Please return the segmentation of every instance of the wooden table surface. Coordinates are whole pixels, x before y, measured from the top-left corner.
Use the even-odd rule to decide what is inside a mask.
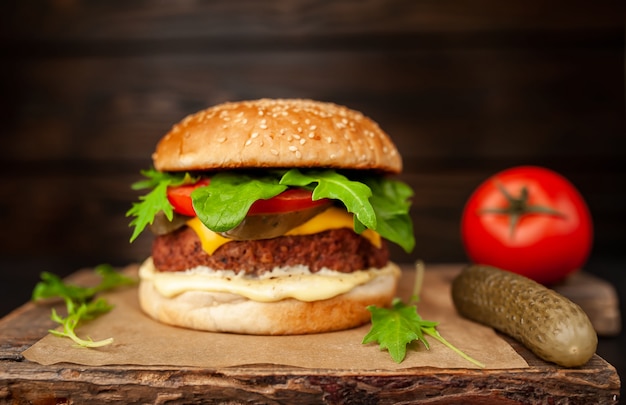
[[[214,368],[134,366],[130,365],[93,367],[73,364],[58,364],[45,366],[26,360],[21,353],[46,335],[48,329],[55,326],[50,319],[50,306],[40,306],[27,303],[0,321],[0,402],[15,404],[86,403],[269,403],[273,404],[292,403],[308,404],[327,403],[391,404],[395,403],[470,404],[498,403],[505,404],[539,403],[570,404],[613,404],[619,401],[620,380],[614,367],[596,354],[584,367],[567,369],[540,360],[521,345],[506,336],[502,336],[530,365],[526,369],[446,369],[426,367],[390,371],[381,370],[369,371],[312,369],[260,364],[243,367]]]

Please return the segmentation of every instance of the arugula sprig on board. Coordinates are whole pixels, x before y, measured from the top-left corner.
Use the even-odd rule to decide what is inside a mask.
[[[40,282],[36,284],[32,294],[32,300],[36,302],[51,298],[61,298],[65,301],[67,315],[63,318],[53,307],[51,319],[62,326],[64,330],[48,330],[51,334],[62,337],[68,337],[80,347],[99,347],[107,345],[113,342],[113,338],[94,341],[90,338],[84,339],[76,335],[75,330],[80,322],[91,320],[105,313],[109,312],[112,308],[105,299],[101,298],[94,299],[96,294],[119,287],[134,284],[135,280],[116,271],[109,265],[100,265],[95,268],[95,272],[101,276],[101,280],[99,284],[93,287],[84,287],[66,283],[58,276],[49,272],[42,272]]]
[[[339,201],[355,216],[354,229],[359,233],[368,228],[377,232],[384,238],[401,246],[407,253],[413,249],[415,242],[409,212],[412,191],[405,183],[378,176],[362,176],[356,179],[350,179],[346,176],[333,170],[307,170],[291,169],[286,171],[274,170],[263,171],[252,174],[243,172],[222,172],[212,175],[210,185],[196,188],[191,195],[194,209],[201,222],[210,229],[216,232],[224,232],[237,226],[245,217],[250,207],[256,200],[272,198],[290,187],[303,187],[312,190],[314,199],[329,198]],[[152,222],[159,211],[163,211],[168,219],[172,220],[173,208],[167,199],[167,187],[188,184],[196,180],[187,173],[162,173],[152,169],[141,173],[149,179],[134,184],[133,189],[153,188],[148,194],[140,198],[140,202],[134,204],[126,215],[134,217],[130,225],[135,227],[131,242]]]
[[[417,304],[419,300],[419,293],[422,284],[424,271],[423,263],[418,262],[416,266],[416,279],[412,296],[408,305],[398,298],[393,300],[391,308],[381,308],[373,305],[366,308],[371,312],[371,329],[362,340],[362,344],[377,342],[381,350],[387,350],[394,361],[398,363],[402,362],[406,356],[407,346],[414,341],[420,341],[428,351],[431,347],[425,335],[430,336],[452,350],[463,358],[479,367],[484,368],[484,364],[472,358],[454,346],[441,336],[437,330],[438,322],[425,320],[417,313]]]

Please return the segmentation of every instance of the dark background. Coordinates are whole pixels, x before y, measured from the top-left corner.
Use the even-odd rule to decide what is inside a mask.
[[[138,195],[128,187],[151,162],[149,157],[158,139],[176,122],[188,114],[223,101],[269,97],[312,98],[347,105],[373,118],[393,137],[405,159],[403,178],[417,191],[412,211],[418,248],[409,256],[395,249],[393,258],[401,262],[420,258],[429,263],[466,261],[457,229],[464,202],[480,182],[497,171],[520,164],[535,164],[552,168],[570,179],[586,198],[595,222],[595,245],[586,270],[612,282],[622,292],[626,291],[624,232],[626,221],[624,63],[624,2],[615,1],[431,1],[417,0],[321,1],[202,1],[6,0],[0,4],[0,88],[1,96],[0,121],[0,316],[27,300],[41,270],[64,274],[105,262],[120,266],[141,260],[149,254],[150,234],[129,245],[130,228],[124,214]],[[623,337],[603,339],[599,353],[623,370],[625,359]]]

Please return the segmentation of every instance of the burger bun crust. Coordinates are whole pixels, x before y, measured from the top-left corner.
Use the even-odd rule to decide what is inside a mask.
[[[402,161],[397,149],[387,134],[381,130],[377,123],[357,111],[331,103],[300,99],[262,99],[258,100],[224,103],[190,115],[174,126],[160,141],[152,157],[155,168],[160,171],[202,171],[250,168],[324,168],[370,170],[396,174],[402,170]]]

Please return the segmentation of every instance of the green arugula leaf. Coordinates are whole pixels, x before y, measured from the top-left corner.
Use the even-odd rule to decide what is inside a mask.
[[[362,340],[362,344],[377,342],[381,350],[387,350],[394,361],[401,363],[406,356],[407,346],[414,341],[420,341],[428,351],[430,346],[424,335],[428,335],[456,353],[463,358],[479,367],[484,368],[484,364],[472,358],[454,346],[441,336],[436,328],[439,322],[423,320],[417,311],[417,303],[419,299],[419,292],[422,283],[424,270],[423,263],[417,262],[415,284],[411,304],[407,305],[398,298],[393,299],[391,308],[381,308],[373,305],[367,307],[371,314],[371,328]]]
[[[146,179],[135,182],[130,186],[134,190],[139,190],[157,187],[161,182],[166,182],[172,186],[195,183],[199,178],[192,176],[189,172],[179,173],[160,172],[153,168],[140,171],[140,172]]]
[[[260,177],[252,177],[247,175],[229,172],[215,174],[211,179],[210,186],[198,188],[192,192],[191,196],[194,209],[201,222],[210,229],[216,232],[223,232],[234,228],[242,222],[253,203],[258,200],[271,198],[286,190],[287,186],[279,184],[277,177],[268,176]]]
[[[406,306],[400,299],[395,299],[391,309],[368,306],[367,309],[372,313],[372,327],[361,343],[379,342],[381,349],[387,349],[395,362],[400,363],[405,358],[407,345],[415,340],[421,341],[428,350],[429,346],[423,335],[422,328],[425,322],[436,325],[436,323],[425,321],[418,315],[414,306]]]
[[[313,199],[329,198],[340,201],[348,211],[354,214],[354,229],[358,234],[368,228],[377,232],[384,238],[402,247],[405,251],[410,252],[415,246],[412,223],[409,213],[412,190],[404,183],[379,176],[374,176],[351,179],[333,170],[304,170],[292,169],[287,171],[266,171],[257,176],[239,172],[222,172],[213,176],[210,185],[198,188],[191,193],[193,206],[201,222],[210,229],[217,232],[225,232],[237,226],[242,222],[251,206],[256,200],[273,198],[289,186],[306,188],[313,191]],[[153,188],[150,192],[139,198],[140,202],[134,203],[126,215],[134,217],[130,224],[135,228],[130,240],[134,241],[146,226],[153,223],[155,215],[162,211],[170,221],[173,216],[173,208],[167,199],[167,187],[197,182],[189,173],[163,173],[152,169],[142,172],[146,179],[133,184],[134,189]]]
[[[113,343],[113,338],[109,338],[95,341],[90,338],[84,339],[76,335],[75,329],[82,320],[90,320],[113,309],[104,299],[99,299],[89,303],[81,303],[79,306],[72,309],[65,318],[59,315],[53,307],[52,312],[51,319],[63,326],[63,330],[59,331],[53,329],[48,331],[52,334],[59,337],[68,337],[80,347],[88,347],[92,348],[104,346]],[[69,309],[72,304],[66,303]]]
[[[95,267],[94,271],[101,277],[100,283],[94,287],[85,289],[92,293],[92,297],[100,292],[106,291],[125,286],[130,286],[136,284],[136,280],[133,279],[114,269],[111,265],[106,264],[102,264]]]
[[[46,272],[42,272],[40,275],[41,281],[37,283],[32,293],[32,299],[37,301],[49,298],[65,297],[73,301],[83,302],[90,298],[93,295],[91,291],[83,287],[65,284],[60,277],[52,273]]]
[[[371,189],[366,185],[360,182],[350,180],[346,177],[332,170],[320,171],[310,171],[305,174],[297,169],[291,169],[282,176],[280,184],[303,187],[308,186],[313,183],[318,183],[313,190],[312,200],[317,200],[323,198],[327,198],[339,200],[345,205],[347,210],[355,215],[357,220],[368,228],[375,230],[377,229],[377,220],[375,212],[369,200],[372,195]]]
[[[134,226],[134,230],[130,238],[131,243],[139,236],[146,226],[153,223],[154,219],[158,212],[162,211],[168,220],[172,220],[173,216],[173,208],[167,198],[167,188],[170,186],[176,186],[184,184],[192,183],[196,181],[189,173],[180,173],[174,174],[162,172],[151,169],[140,172],[148,179],[134,183],[131,188],[136,190],[149,188],[153,188],[148,194],[139,197],[140,202],[131,204],[133,205],[126,213],[126,217],[133,216],[129,226]]]
[[[380,177],[371,177],[362,180],[369,186],[372,191],[371,203],[377,218],[377,227],[375,230],[384,238],[402,247],[407,253],[413,251],[415,244],[415,240],[412,223],[409,212],[411,203],[410,199],[414,193],[409,186],[402,182]],[[355,229],[359,232],[358,223]]]
[[[41,275],[41,280],[35,287],[32,294],[32,300],[36,302],[50,298],[59,298],[64,299],[67,313],[66,317],[59,315],[56,310],[52,309],[51,319],[63,326],[63,331],[49,330],[53,335],[70,338],[78,345],[82,347],[100,347],[112,343],[112,338],[96,341],[79,338],[74,331],[80,322],[90,320],[111,310],[112,306],[101,298],[93,300],[94,296],[99,292],[109,290],[123,286],[132,285],[137,281],[116,271],[109,265],[98,265],[95,270],[102,278],[99,284],[94,287],[84,287],[65,283],[59,276],[44,271]]]

